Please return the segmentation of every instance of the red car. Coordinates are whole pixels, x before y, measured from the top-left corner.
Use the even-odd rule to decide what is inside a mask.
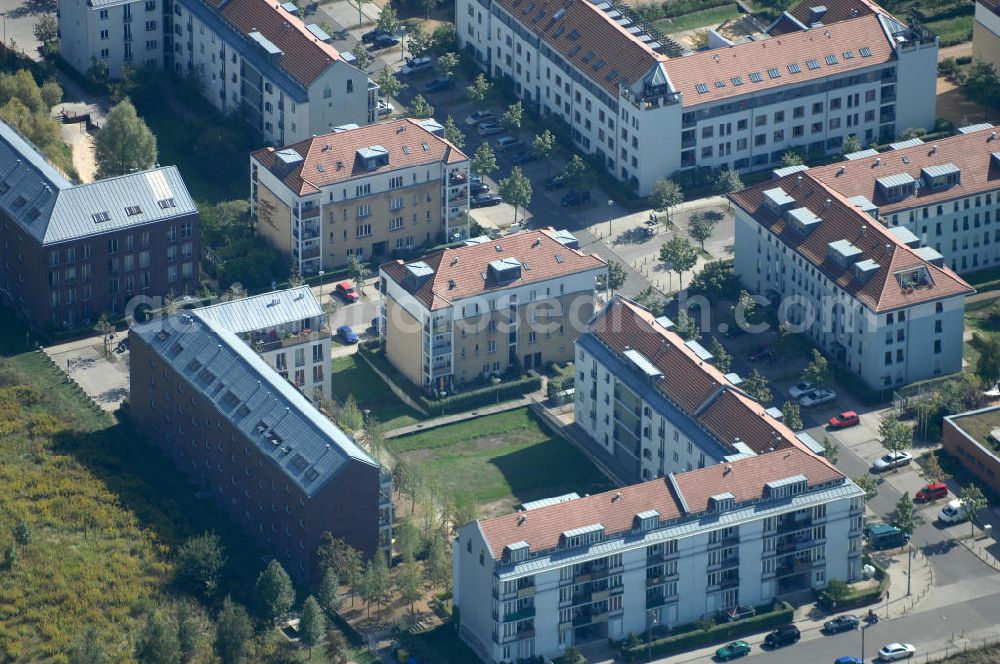
[[[336,284],[335,289],[336,294],[346,302],[351,303],[355,302],[360,298],[357,292],[349,281],[343,281]]]
[[[942,482],[935,482],[929,484],[918,491],[915,496],[914,500],[921,502],[930,501],[946,497],[948,494],[948,488],[946,484]]]
[[[828,426],[833,429],[842,429],[851,427],[859,424],[860,420],[859,415],[853,411],[846,411],[830,418],[828,422]]]

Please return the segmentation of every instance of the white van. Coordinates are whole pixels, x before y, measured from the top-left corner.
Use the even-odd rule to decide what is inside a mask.
[[[954,499],[947,504],[941,511],[938,516],[938,520],[942,523],[947,524],[952,524],[961,522],[967,519],[968,515],[964,505],[961,499]]]

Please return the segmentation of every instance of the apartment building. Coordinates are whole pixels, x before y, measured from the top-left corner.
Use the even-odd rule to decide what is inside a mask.
[[[591,452],[626,482],[638,482],[771,451],[796,448],[819,453],[823,450],[809,437],[800,438],[738,387],[739,375],[724,374],[711,363],[712,355],[695,341],[686,341],[673,330],[673,323],[618,294],[594,318],[576,343],[575,424],[586,436],[582,437]]]
[[[314,554],[325,531],[357,548],[366,558],[391,546],[391,476],[297,391],[238,336],[211,318],[194,311],[131,327],[130,415],[133,423],[228,514],[270,555],[280,560],[289,572],[305,583],[315,577]]]
[[[978,0],[975,4],[975,10],[973,28],[973,59],[982,60],[1000,69],[1000,3],[995,0]]]
[[[377,261],[412,252],[417,248],[469,237],[469,157],[445,139],[440,125],[432,120],[401,119],[362,127],[345,128],[278,149],[267,148],[251,153],[251,206],[261,235],[290,256],[300,275],[309,275],[347,265],[352,256],[365,261]]]
[[[747,289],[768,298],[792,331],[806,334],[831,360],[875,389],[889,388],[961,370],[964,300],[974,290],[945,265],[944,257],[903,227],[887,227],[867,214],[868,205],[859,199],[847,199],[808,170],[754,186],[729,196],[736,206],[735,272]],[[888,198],[901,198],[915,190],[916,182],[909,174],[892,170],[879,179],[878,184]],[[952,187],[958,176],[952,164],[924,170],[922,187],[937,189]]]
[[[332,343],[331,332],[326,313],[307,285],[219,303],[198,309],[198,315],[203,320],[208,320],[236,335],[256,351],[275,370],[311,400],[332,395],[328,385]]]
[[[546,229],[518,233],[492,241],[485,237],[469,241],[465,246],[440,250],[409,263],[401,260],[381,264],[379,277],[383,301],[381,316],[387,358],[413,383],[428,390],[453,391],[453,387],[514,370],[536,369],[574,359],[573,344],[594,312],[596,279],[607,272],[602,258],[582,252],[575,237],[568,232]]]
[[[1000,491],[1000,425],[1000,406],[992,406],[976,410],[945,416],[942,429],[942,446],[944,450],[959,460],[962,465],[994,493]]]
[[[831,580],[851,581],[861,577],[864,493],[826,460],[794,447],[665,477],[584,498],[568,496],[501,517],[473,522],[461,527],[453,544],[454,603],[461,612],[460,635],[486,663],[509,662],[532,656],[557,657],[569,647],[593,641],[622,640],[630,633],[664,630],[740,606],[759,605],[789,592],[823,588]]]
[[[121,317],[136,300],[189,293],[198,288],[198,211],[176,167],[161,167],[85,184],[73,184],[46,161],[45,157],[8,125],[0,121],[0,209],[3,269],[0,273],[0,290],[8,303],[34,327],[53,331],[93,325],[102,313]]]
[[[60,53],[81,74],[102,61],[111,77],[120,77],[126,66],[163,68],[183,76],[195,76],[199,82],[204,96],[224,114],[239,113],[271,144],[279,145],[300,141],[345,124],[366,124],[375,121],[377,86],[353,64],[353,56],[339,53],[330,43],[332,39],[317,24],[304,25],[294,4],[252,0],[99,0],[59,0]]]
[[[792,147],[823,154],[840,152],[846,137],[854,136],[863,143],[888,141],[908,127],[931,128],[934,124],[937,38],[923,28],[909,27],[873,3],[842,0],[809,7],[810,23],[804,23],[791,15],[772,26],[771,32],[734,44],[717,35],[706,50],[690,53],[630,17],[628,8],[600,0],[565,3],[560,0],[458,0],[457,36],[493,78],[510,80],[517,95],[545,115],[568,122],[576,148],[602,161],[608,172],[647,195],[656,179],[697,167],[751,171],[774,165]]]
[[[942,256],[952,271],[962,274],[1000,265],[1000,178],[996,170],[1000,165],[1000,142],[992,125],[982,124],[963,128],[954,136],[927,143],[917,138],[893,144],[889,150],[880,154],[872,150],[850,155],[846,161],[808,170],[816,179],[862,207],[864,211],[909,244],[917,243],[931,247]],[[893,187],[890,180],[907,180],[913,186]],[[944,180],[934,175],[940,172],[950,174]]]

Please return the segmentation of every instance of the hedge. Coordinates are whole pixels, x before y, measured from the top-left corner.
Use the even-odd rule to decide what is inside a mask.
[[[890,579],[884,568],[871,557],[866,555],[862,563],[872,565],[875,569],[875,578],[878,582],[877,586],[861,591],[852,591],[845,595],[835,599],[825,590],[817,593],[819,607],[831,611],[840,611],[870,604],[881,600],[883,594],[889,585]]]
[[[793,608],[789,604],[782,602],[776,602],[773,609],[766,613],[759,613],[746,619],[718,624],[708,629],[688,631],[654,640],[651,644],[640,644],[631,648],[623,647],[621,652],[626,659],[635,661],[646,656],[647,648],[657,657],[669,656],[682,652],[714,644],[727,642],[791,622],[794,614]],[[674,631],[681,630],[686,626],[678,626]]]
[[[542,385],[541,376],[530,370],[527,375],[517,379],[505,381],[496,386],[490,385],[449,396],[444,398],[432,399],[422,395],[418,397],[419,404],[429,412],[444,410],[448,412],[461,412],[501,402],[520,398],[529,393],[540,390]]]

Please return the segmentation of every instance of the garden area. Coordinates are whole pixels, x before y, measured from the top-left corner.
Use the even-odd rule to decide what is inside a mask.
[[[405,404],[393,394],[377,374],[357,354],[334,358],[332,368],[332,390],[337,399],[343,404],[351,394],[362,411],[370,410],[377,415],[385,428],[389,430],[413,424],[423,419],[420,413]]]

